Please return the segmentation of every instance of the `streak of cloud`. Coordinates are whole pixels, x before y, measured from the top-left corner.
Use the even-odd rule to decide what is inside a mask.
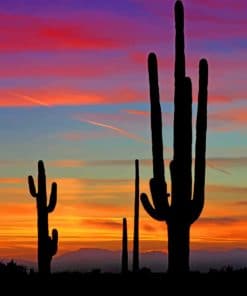
[[[119,128],[115,126],[110,125],[98,122],[90,120],[85,120],[79,119],[79,121],[88,123],[95,126],[102,127],[108,129],[110,129],[116,132],[121,135],[126,137],[143,143],[150,144],[150,142],[149,142],[144,138],[132,133],[130,133],[127,131],[121,128]]]
[[[46,103],[34,98],[30,96],[25,95],[14,92],[9,92],[9,94],[14,96],[19,97],[29,102],[31,102],[35,104],[37,104],[41,106],[47,107],[51,107],[51,104]]]
[[[231,175],[231,172],[228,171],[224,169],[218,167],[214,165],[209,161],[207,159],[207,163],[206,163],[208,167],[219,172],[223,173],[227,175]]]

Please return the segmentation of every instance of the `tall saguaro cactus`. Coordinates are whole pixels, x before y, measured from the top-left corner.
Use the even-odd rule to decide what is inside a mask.
[[[123,218],[122,233],[122,265],[121,270],[122,274],[127,274],[128,272],[128,244],[127,227],[127,219],[125,218]]]
[[[133,272],[138,272],[139,270],[139,160],[136,159],[135,162],[135,190],[134,209],[134,229],[133,248]]]
[[[191,170],[192,162],[192,87],[190,78],[185,76],[184,31],[184,13],[182,1],[176,1],[175,8],[176,37],[175,40],[176,45],[175,72],[175,90],[174,101],[175,105],[174,118],[174,152],[173,159],[170,164],[171,182],[171,196],[170,201],[165,178],[165,172],[163,154],[162,129],[162,123],[159,93],[157,61],[156,57],[154,53],[149,54],[148,63],[150,90],[151,112],[152,145],[153,161],[153,177],[150,181],[150,188],[153,204],[150,203],[146,194],[141,194],[141,200],[144,207],[150,216],[159,221],[166,221],[168,229],[168,272],[185,272],[189,271],[189,259],[190,227],[193,222],[198,219],[202,211],[204,204],[205,178],[206,131],[207,129],[207,96],[208,74],[208,65],[205,59],[200,60],[199,67],[199,82],[198,105],[196,127],[195,159],[194,180],[194,188],[192,196],[192,174]]]
[[[38,163],[38,189],[36,190],[33,177],[32,176],[28,176],[29,191],[32,196],[36,198],[37,212],[38,243],[38,267],[39,273],[44,275],[50,273],[52,257],[56,254],[57,250],[58,238],[58,231],[55,229],[52,230],[52,237],[49,236],[48,218],[48,214],[52,212],[55,208],[57,200],[57,185],[54,181],[51,186],[51,190],[49,202],[47,206],[47,200],[46,179],[44,163],[40,160]]]

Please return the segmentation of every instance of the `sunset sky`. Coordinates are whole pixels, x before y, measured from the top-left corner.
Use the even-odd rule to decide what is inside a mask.
[[[58,185],[58,203],[54,212],[50,216],[50,231],[54,226],[59,232],[59,254],[72,250],[91,247],[116,250],[121,248],[121,226],[124,215],[128,220],[129,248],[132,249],[134,186],[134,159],[140,159],[141,191],[149,193],[149,180],[152,176],[149,113],[149,91],[147,71],[147,54],[153,50],[158,55],[161,101],[163,110],[166,169],[172,157],[174,30],[173,0],[7,0],[0,3],[0,188],[0,258],[36,258],[36,210],[35,199],[28,193],[27,176],[32,174],[36,180],[38,159],[44,160],[49,184],[55,180]],[[209,64],[209,101],[208,112],[206,202],[202,216],[191,228],[191,249],[222,250],[241,247],[247,248],[247,87],[246,79],[247,59],[247,2],[242,0],[184,0],[187,68],[187,75],[192,77],[193,84],[194,116],[197,107],[198,73],[199,58],[206,57]],[[166,225],[149,217],[141,207],[140,214],[140,251],[167,250]],[[167,182],[170,189],[170,173],[166,170]]]

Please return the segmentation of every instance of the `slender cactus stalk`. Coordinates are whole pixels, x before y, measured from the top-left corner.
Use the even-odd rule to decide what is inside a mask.
[[[125,218],[123,218],[123,222],[122,237],[122,269],[121,271],[123,275],[127,274],[128,272],[128,245],[127,228],[127,219]]]
[[[139,193],[139,161],[137,160],[135,160],[135,190],[134,209],[134,229],[133,248],[133,272],[138,272],[139,270]]]

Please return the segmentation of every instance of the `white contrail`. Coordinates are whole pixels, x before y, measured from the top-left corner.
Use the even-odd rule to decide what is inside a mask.
[[[147,144],[151,144],[143,138],[139,136],[129,132],[123,129],[110,125],[94,121],[90,120],[85,120],[79,119],[80,121],[89,123],[90,124],[101,127],[113,130],[122,135],[135,140],[146,143]]]
[[[14,96],[19,97],[27,101],[43,106],[47,107],[51,107],[51,104],[45,103],[37,99],[34,99],[33,97],[21,94],[14,92],[10,92],[8,93]]]

